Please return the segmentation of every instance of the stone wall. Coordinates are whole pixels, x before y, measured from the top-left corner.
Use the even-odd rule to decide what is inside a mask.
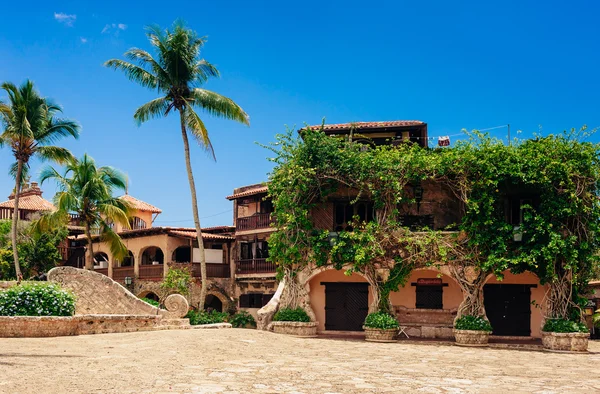
[[[80,335],[106,333],[131,332],[154,330],[161,327],[162,317],[154,315],[76,315],[78,316],[62,317],[43,316],[39,317],[29,316],[0,316],[0,337],[47,337]]]
[[[79,269],[71,267],[56,267],[48,272],[48,280],[58,283],[64,288],[72,291],[77,296],[76,307],[76,315],[97,314],[126,315],[158,315],[169,318],[182,318],[187,312],[189,307],[185,298],[179,295],[173,295],[164,303],[168,310],[160,309],[152,306],[141,300],[118,283],[106,276],[92,271]]]

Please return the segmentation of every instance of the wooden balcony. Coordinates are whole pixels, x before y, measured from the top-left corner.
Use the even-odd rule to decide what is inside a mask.
[[[106,276],[108,276],[108,268],[98,268],[93,270],[96,272],[102,274]]]
[[[276,270],[276,265],[271,262],[267,262],[265,258],[259,258],[255,259],[242,259],[236,261],[236,274],[275,274]]]
[[[213,263],[206,263],[207,278],[230,278],[230,268],[229,264]],[[187,268],[191,270],[192,277],[197,278],[201,277],[201,263],[173,263],[172,266],[174,268]]]
[[[124,281],[125,277],[129,277],[133,278],[134,276],[134,267],[130,266],[126,266],[128,267],[114,267],[113,270],[113,275],[112,279],[118,282],[123,281]]]
[[[258,213],[251,216],[237,218],[236,225],[236,230],[239,231],[251,230],[258,229],[269,228],[274,221],[274,219],[270,213]]]
[[[139,279],[154,280],[162,280],[164,273],[164,264],[159,264],[157,265],[139,265]]]

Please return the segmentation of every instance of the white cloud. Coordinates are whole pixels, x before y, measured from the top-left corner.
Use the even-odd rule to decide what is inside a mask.
[[[83,37],[80,37],[81,44],[82,43],[84,44],[88,42],[87,38]]]
[[[106,24],[102,30],[101,33],[118,33],[119,30],[125,30],[127,29],[127,25],[122,23],[114,23],[110,24]]]
[[[74,23],[76,19],[76,15],[74,14],[66,14],[61,12],[59,13],[55,12],[54,15],[55,20],[59,21],[58,22],[70,27],[73,26]]]

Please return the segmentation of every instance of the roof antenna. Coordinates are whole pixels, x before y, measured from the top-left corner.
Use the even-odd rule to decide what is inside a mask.
[[[127,178],[125,188],[125,194],[128,195],[128,185],[129,181]]]

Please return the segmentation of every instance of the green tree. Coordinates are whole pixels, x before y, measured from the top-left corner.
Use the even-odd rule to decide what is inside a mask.
[[[79,133],[79,125],[72,120],[62,119],[55,117],[62,111],[61,107],[54,103],[49,99],[41,97],[30,80],[26,80],[20,87],[8,82],[3,83],[1,87],[8,95],[8,102],[0,102],[0,114],[4,128],[0,138],[0,144],[9,146],[13,152],[16,162],[11,168],[11,173],[15,178],[15,202],[12,225],[12,246],[15,269],[18,280],[22,280],[22,274],[19,263],[18,251],[16,237],[17,231],[19,196],[23,175],[27,172],[29,160],[33,157],[43,160],[55,161],[62,164],[73,158],[71,154],[67,149],[50,145],[61,138],[71,136],[78,139]]]
[[[55,213],[40,218],[41,226],[44,227],[50,223],[63,220],[70,213],[77,213],[84,226],[88,245],[85,269],[93,269],[93,257],[92,230],[97,231],[103,241],[107,242],[114,257],[120,259],[127,255],[127,249],[116,232],[111,228],[111,223],[119,223],[125,227],[129,227],[129,205],[121,199],[113,197],[114,189],[126,189],[127,179],[123,173],[111,167],[97,167],[95,161],[85,153],[81,160],[72,160],[66,167],[62,176],[54,167],[45,167],[40,174],[40,183],[52,178],[57,182],[59,191],[54,198],[54,202],[58,209]]]
[[[205,42],[205,38],[199,36],[181,22],[176,22],[171,29],[162,30],[157,26],[149,26],[147,36],[156,53],[156,58],[144,50],[132,48],[123,55],[132,62],[116,59],[106,61],[106,66],[123,72],[130,80],[150,89],[158,90],[161,96],[139,107],[134,114],[134,119],[139,125],[152,118],[166,117],[173,110],[178,111],[188,179],[191,193],[192,209],[200,255],[202,284],[200,308],[203,308],[206,291],[206,267],[204,249],[198,210],[196,190],[190,158],[188,131],[205,150],[215,158],[214,152],[207,130],[196,109],[204,110],[207,114],[240,122],[249,126],[249,117],[233,100],[211,91],[200,88],[212,77],[219,77],[219,72],[215,67],[200,57],[200,51]]]

